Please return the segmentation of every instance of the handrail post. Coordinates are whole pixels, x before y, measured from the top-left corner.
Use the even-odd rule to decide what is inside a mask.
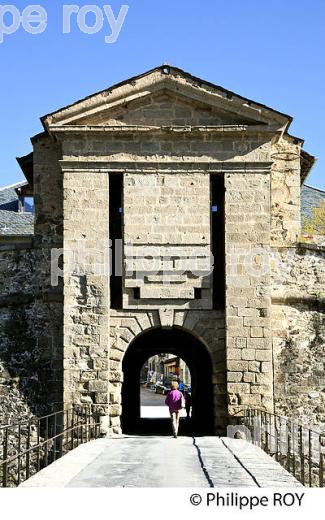
[[[66,454],[66,445],[68,444],[69,440],[69,431],[70,425],[69,420],[70,414],[69,416],[69,411],[67,408],[66,412],[66,416],[64,424],[62,425],[63,431],[62,429],[63,434],[62,443],[62,456],[65,452]]]
[[[313,483],[312,482],[312,461],[313,457],[312,448],[312,432],[309,428],[308,436],[308,440],[309,452],[308,450],[309,456],[308,468],[309,472],[309,487],[311,488]]]
[[[276,460],[281,462],[281,457],[282,445],[281,447],[282,439],[282,424],[281,417],[279,417],[277,422],[277,416],[274,416],[275,430],[276,440],[275,444],[276,448]]]
[[[291,454],[291,433],[289,430],[289,428],[287,428],[287,471],[290,472],[291,472],[291,458],[290,460]]]
[[[74,447],[74,407],[72,410],[71,427],[71,451]]]
[[[26,446],[26,480],[28,480],[30,476],[30,422],[28,422],[28,428]]]
[[[292,425],[291,431],[292,441],[292,450],[293,458],[292,462],[293,474],[294,478],[296,475],[296,455],[295,451],[296,447],[295,436],[295,426],[293,422]]]
[[[319,437],[319,485],[322,489],[324,486],[324,459],[323,446],[324,438],[322,434],[320,434]]]
[[[270,432],[271,430],[270,425],[271,421],[268,421],[269,415],[267,411],[265,411],[265,417],[264,415],[265,421],[265,450],[268,455],[270,452]]]
[[[44,433],[45,441],[45,454],[44,459],[45,467],[49,466],[48,465],[48,440],[49,434],[48,436],[49,430],[48,416],[47,418],[46,416],[45,423],[45,435]]]
[[[37,419],[37,471],[40,471],[40,419]]]
[[[3,466],[3,475],[2,480],[3,480],[2,484],[5,489],[7,487],[8,473],[8,460],[7,462],[8,456],[8,451],[9,427],[5,428],[4,438],[3,457],[4,461]]]
[[[53,452],[53,461],[57,460],[56,459],[57,441],[56,435],[57,433],[57,414],[55,414],[54,417],[54,426],[53,424],[54,431],[54,435]]]
[[[18,474],[17,476],[18,486],[20,485],[21,473],[21,426],[19,423],[18,428],[18,457],[17,470]]]
[[[303,427],[301,424],[299,427],[299,438],[300,444],[299,448],[300,454],[300,471],[301,481],[304,486],[305,484],[305,476],[304,457],[304,444]]]

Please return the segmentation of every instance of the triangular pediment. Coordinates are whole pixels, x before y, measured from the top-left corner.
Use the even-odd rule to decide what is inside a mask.
[[[87,114],[78,120],[78,125],[135,125],[158,126],[189,126],[242,125],[254,125],[259,124],[259,122],[226,110],[214,107],[207,104],[176,93],[167,89],[162,89],[161,91],[143,96],[138,99],[127,101],[116,107],[109,108],[92,114]]]
[[[287,128],[291,121],[290,117],[242,97],[215,85],[203,81],[173,67],[163,66],[131,79],[85,99],[42,118],[42,122],[47,130],[54,126],[105,125],[109,126],[124,125],[168,126],[261,125],[278,130]]]

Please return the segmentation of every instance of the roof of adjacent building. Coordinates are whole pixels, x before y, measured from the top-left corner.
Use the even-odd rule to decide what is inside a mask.
[[[0,235],[32,235],[34,232],[34,215],[31,213],[18,212],[18,196],[15,189],[28,185],[26,182],[21,182],[0,189]]]
[[[301,211],[302,221],[304,217],[309,218],[312,216],[312,211],[314,207],[319,207],[321,203],[325,200],[325,191],[317,188],[306,185],[301,186]]]

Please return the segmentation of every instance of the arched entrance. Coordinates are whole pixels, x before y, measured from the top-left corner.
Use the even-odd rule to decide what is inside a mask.
[[[146,360],[150,357],[163,352],[173,354],[182,358],[190,369],[192,381],[192,412],[191,433],[200,434],[214,434],[214,420],[212,378],[212,363],[209,353],[203,343],[188,332],[183,329],[174,327],[170,329],[154,328],[136,337],[130,345],[124,356],[122,367],[124,378],[122,389],[122,433],[151,433],[149,423],[140,418],[140,390],[139,381],[141,368]],[[161,425],[161,433],[165,433],[166,429]]]

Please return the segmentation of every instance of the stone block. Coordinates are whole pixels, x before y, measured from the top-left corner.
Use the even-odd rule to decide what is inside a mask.
[[[242,359],[241,352],[243,351],[240,349],[227,349],[227,359],[232,360],[238,360]]]
[[[111,427],[116,428],[120,428],[120,416],[118,415],[114,415],[116,416],[111,416],[110,419]]]
[[[272,370],[272,363],[267,361],[265,363],[264,360],[261,364],[261,372],[265,373],[273,371]]]
[[[230,316],[227,315],[226,320],[226,326],[229,327],[242,327],[243,325],[243,319],[242,317]]]
[[[243,394],[239,396],[239,404],[252,407],[255,406],[259,407],[261,404],[261,395],[257,394],[252,395],[250,394]]]
[[[243,375],[243,381],[249,383],[254,383],[258,374],[257,374],[250,372],[245,372]]]
[[[236,348],[239,348],[243,349],[247,347],[247,339],[245,338],[235,338],[235,344]]]
[[[255,360],[255,351],[254,349],[244,348],[246,349],[241,349],[241,358],[244,360],[249,360],[247,361]]]
[[[110,415],[113,419],[113,417],[121,416],[122,412],[122,406],[118,404],[113,404],[115,405],[110,405]]]
[[[261,403],[264,408],[268,411],[272,413],[273,411],[273,397],[271,396],[262,396],[262,401]]]
[[[264,329],[261,327],[251,327],[251,337],[254,338],[262,338],[264,335]]]
[[[271,384],[252,384],[250,388],[250,392],[253,394],[267,395],[271,395],[273,391],[272,386]]]
[[[248,365],[249,367],[248,361],[228,360],[227,361],[227,369],[230,371],[243,371],[248,370]]]
[[[108,382],[102,381],[90,381],[89,384],[89,391],[92,392],[104,392],[108,391]]]
[[[95,394],[95,403],[98,404],[108,404],[109,402],[108,396],[108,392],[103,392],[101,393],[99,392]]]
[[[269,373],[256,374],[256,383],[261,384],[272,384],[273,380],[273,373],[271,372],[267,372]]]
[[[228,383],[227,388],[229,393],[239,394],[243,394],[251,392],[250,391],[250,385],[247,383]]]
[[[260,372],[261,370],[261,363],[258,361],[250,361],[248,365],[248,370],[251,372]]]
[[[228,382],[241,382],[243,379],[243,373],[241,372],[228,372],[227,374],[227,378]]]
[[[272,354],[271,350],[256,350],[255,357],[256,360],[259,361],[272,361]]]
[[[108,370],[108,359],[102,358],[94,358],[93,362],[94,366],[94,370]]]
[[[121,351],[114,348],[113,347],[110,351],[109,358],[110,356],[110,360],[114,361],[119,362],[123,359],[124,355],[124,352]],[[102,366],[104,366],[104,362],[106,362],[107,365],[108,363],[108,361],[106,360],[102,360]],[[104,367],[103,369],[105,369]]]
[[[109,382],[112,383],[122,383],[123,381],[123,372],[119,371],[111,371],[109,375]]]
[[[249,338],[250,336],[250,331],[249,327],[237,327],[231,326],[233,327],[228,328],[227,333],[228,337],[231,338],[239,338],[237,337],[245,338]]]
[[[258,311],[256,308],[252,308],[246,307],[244,308],[238,308],[238,316],[247,317],[257,317],[258,315]]]
[[[194,288],[188,287],[190,288],[181,288],[169,286],[168,287],[164,286],[162,287],[156,286],[152,287],[148,286],[140,287],[140,299],[174,299],[179,300],[183,299],[188,300],[194,300]]]
[[[259,350],[266,349],[270,349],[271,346],[270,343],[269,339],[265,338],[249,338],[247,341],[247,347],[250,348],[257,350],[258,348]]]
[[[263,327],[268,325],[269,324],[269,320],[268,318],[260,317],[245,317],[244,320],[244,326],[253,327]]]

